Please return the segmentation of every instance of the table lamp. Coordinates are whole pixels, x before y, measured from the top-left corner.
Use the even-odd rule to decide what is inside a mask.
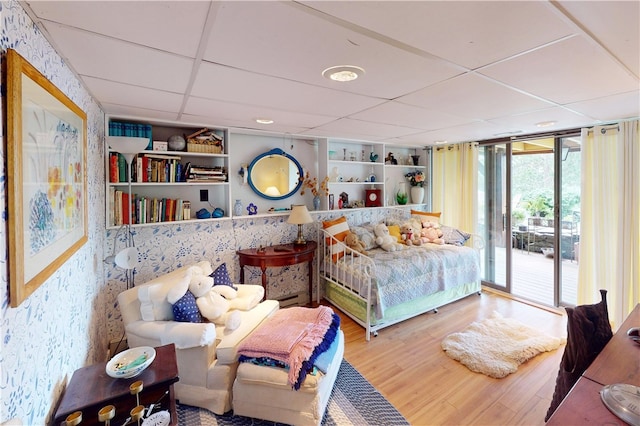
[[[302,224],[312,223],[313,220],[305,205],[293,205],[292,210],[287,222],[291,224],[298,224],[298,233],[296,241],[293,243],[297,245],[302,245],[306,244],[306,240],[304,238],[302,228]]]
[[[108,146],[114,151],[122,155],[125,159],[127,167],[128,191],[128,221],[126,225],[127,236],[126,240],[127,244],[125,249],[121,251],[112,258],[109,257],[105,260],[112,261],[118,266],[126,270],[133,269],[137,263],[137,251],[134,246],[130,228],[132,223],[132,208],[131,203],[132,199],[131,172],[131,165],[135,155],[145,150],[149,142],[149,138],[115,136],[108,136],[106,139]],[[115,242],[114,240],[114,253],[115,251]]]

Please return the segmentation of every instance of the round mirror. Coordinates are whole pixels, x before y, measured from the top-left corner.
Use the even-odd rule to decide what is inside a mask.
[[[274,149],[256,157],[251,163],[248,169],[248,182],[252,189],[261,197],[273,200],[277,200],[284,199],[291,196],[299,189],[302,184],[300,178],[303,173],[302,167],[295,158],[286,153],[280,149]]]

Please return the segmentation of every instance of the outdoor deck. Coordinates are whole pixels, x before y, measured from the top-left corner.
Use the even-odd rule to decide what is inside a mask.
[[[526,250],[512,249],[512,280],[511,293],[515,296],[530,300],[544,305],[553,306],[553,269],[554,259],[535,252],[528,253]],[[575,305],[577,300],[578,261],[563,259],[561,265],[562,301],[568,304]],[[505,265],[505,249],[496,248],[497,265]],[[505,271],[496,271],[496,278],[499,283],[506,283]]]

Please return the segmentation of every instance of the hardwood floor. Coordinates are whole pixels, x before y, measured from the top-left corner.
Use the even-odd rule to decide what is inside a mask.
[[[471,371],[461,364],[449,358],[441,349],[440,342],[448,334],[459,331],[472,322],[490,316],[494,310],[556,336],[566,336],[566,315],[561,311],[555,313],[504,297],[484,290],[481,296],[471,296],[441,308],[437,314],[428,313],[380,331],[378,336],[366,342],[363,329],[340,311],[346,343],[345,358],[385,396],[407,419],[413,425],[542,425],[554,391],[556,377],[564,346],[553,352],[542,354],[521,365],[517,372],[502,379],[495,379]]]

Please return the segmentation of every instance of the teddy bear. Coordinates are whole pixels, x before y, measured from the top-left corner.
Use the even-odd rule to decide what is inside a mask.
[[[202,316],[217,325],[224,325],[226,331],[231,331],[237,329],[241,323],[241,316],[240,312],[236,310],[232,310],[232,304],[231,300],[236,298],[238,292],[231,287],[223,285],[214,286],[214,279],[208,275],[200,274],[193,274],[191,280],[189,289],[196,298],[196,304]]]
[[[354,255],[358,255],[354,252],[357,252],[367,256],[368,254],[363,243],[361,242],[359,238],[355,233],[349,232],[345,237],[344,242],[346,246],[353,250]]]
[[[420,232],[418,232],[410,222],[405,222],[407,223],[402,224],[400,228],[402,238],[405,244],[409,246],[416,245],[422,245],[423,242],[420,236]]]
[[[397,242],[395,238],[389,235],[389,231],[386,225],[381,223],[374,226],[374,234],[376,238],[375,242],[383,249],[391,252],[401,250],[403,249],[403,245]]]
[[[423,222],[423,227],[421,231],[421,236],[424,242],[438,244],[444,244],[444,240],[442,239],[443,233],[442,231],[436,223],[428,221]]]
[[[214,286],[214,278],[208,275],[198,266],[193,266],[186,272],[184,281],[185,285],[175,285],[167,295],[167,299],[169,303],[174,304],[187,293],[187,290],[191,292],[195,298],[198,309],[203,317],[217,325],[225,325],[225,331],[232,331],[238,328],[241,323],[241,316],[240,312],[234,309],[234,300],[237,296],[237,291],[233,288],[229,286],[223,285]]]

